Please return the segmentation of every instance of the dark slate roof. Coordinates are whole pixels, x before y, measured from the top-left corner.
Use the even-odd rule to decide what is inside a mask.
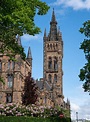
[[[44,81],[43,77],[42,79],[38,80],[40,81],[36,80],[36,84],[39,89],[42,90],[45,88],[47,89],[45,90],[49,90],[47,91],[51,90],[51,88],[47,81]]]
[[[42,90],[43,88],[43,82],[41,81],[36,80],[36,84],[39,89]]]
[[[51,86],[49,85],[47,81],[46,82],[45,80],[44,85],[47,90],[51,90]]]

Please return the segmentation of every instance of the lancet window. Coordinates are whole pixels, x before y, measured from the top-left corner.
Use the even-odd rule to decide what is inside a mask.
[[[48,69],[52,69],[52,59],[53,58],[49,57],[48,62]]]
[[[48,78],[48,80],[51,84],[52,80],[52,77],[49,73]]]
[[[54,70],[57,71],[58,69],[58,61],[56,57],[54,59]]]
[[[54,82],[57,82],[57,75],[55,73],[54,78]]]
[[[14,75],[10,74],[8,76],[8,88],[12,88],[13,82],[13,76]]]
[[[11,93],[7,93],[6,96],[6,103],[11,103],[12,101],[12,94]]]

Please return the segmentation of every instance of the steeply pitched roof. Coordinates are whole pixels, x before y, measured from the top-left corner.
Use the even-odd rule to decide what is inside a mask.
[[[38,80],[40,81],[36,80],[36,84],[37,86],[40,90],[46,88],[47,91],[51,90],[51,87],[46,80],[45,82],[43,78],[42,79]]]

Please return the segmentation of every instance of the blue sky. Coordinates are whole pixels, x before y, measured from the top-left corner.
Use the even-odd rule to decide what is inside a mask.
[[[90,96],[88,93],[84,93],[82,87],[82,83],[79,79],[78,75],[79,75],[80,68],[82,68],[86,62],[83,51],[79,49],[80,45],[84,39],[86,37],[79,32],[80,26],[81,28],[84,21],[90,20],[90,0],[42,0],[45,2],[49,5],[50,5],[50,9],[46,15],[42,16],[37,16],[35,17],[35,21],[36,25],[40,27],[42,32],[42,33],[39,34],[34,36],[35,37],[28,35],[24,35],[22,38],[22,44],[24,47],[26,54],[28,50],[29,45],[31,48],[33,60],[33,68],[32,75],[35,79],[43,77],[43,41],[44,29],[46,28],[48,34],[50,28],[50,24],[52,13],[53,8],[54,8],[56,16],[56,19],[60,28],[61,33],[62,31],[62,36],[64,44],[64,48],[63,53],[64,54],[63,61],[63,73],[64,71],[63,80],[63,93],[65,97],[65,101],[67,98],[69,99],[71,103],[72,117],[74,119],[76,118],[76,114],[74,113],[78,112],[79,119],[80,118],[85,118],[90,119]]]

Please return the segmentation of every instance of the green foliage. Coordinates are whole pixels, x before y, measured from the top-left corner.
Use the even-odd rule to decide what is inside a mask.
[[[87,21],[83,23],[83,27],[81,29],[80,27],[80,32],[84,34],[87,38],[90,38],[90,20]]]
[[[83,39],[85,40],[81,43],[80,48],[81,49],[82,49],[85,55],[86,61],[87,61],[85,65],[81,70],[80,68],[80,72],[79,76],[80,80],[84,82],[83,85],[84,90],[85,92],[89,92],[90,94],[90,20],[89,20],[84,23],[82,28],[80,28],[80,32],[85,35],[86,39]]]
[[[15,37],[18,33],[20,36],[24,34],[22,33],[26,33],[32,35],[38,34],[40,32],[40,28],[36,26],[34,22],[34,17],[35,19],[36,14],[41,15],[42,15],[46,14],[49,8],[46,3],[41,1],[42,0],[0,0],[0,53],[5,53],[5,52],[7,53],[9,49],[13,54],[14,55],[18,53],[18,54],[22,55],[23,58],[25,58],[25,55],[23,51],[24,49],[17,44],[15,38]],[[11,56],[13,55],[8,54]]]
[[[65,118],[61,119],[58,117],[53,117],[45,118],[31,117],[21,117],[23,116],[19,117],[13,117],[15,116],[11,117],[0,116],[0,122],[71,122],[70,118]]]
[[[62,108],[58,106],[56,106],[56,109],[58,112],[57,111],[58,115],[61,113],[65,116],[63,117],[70,117],[70,110]],[[55,112],[54,111],[54,113],[55,113]]]

